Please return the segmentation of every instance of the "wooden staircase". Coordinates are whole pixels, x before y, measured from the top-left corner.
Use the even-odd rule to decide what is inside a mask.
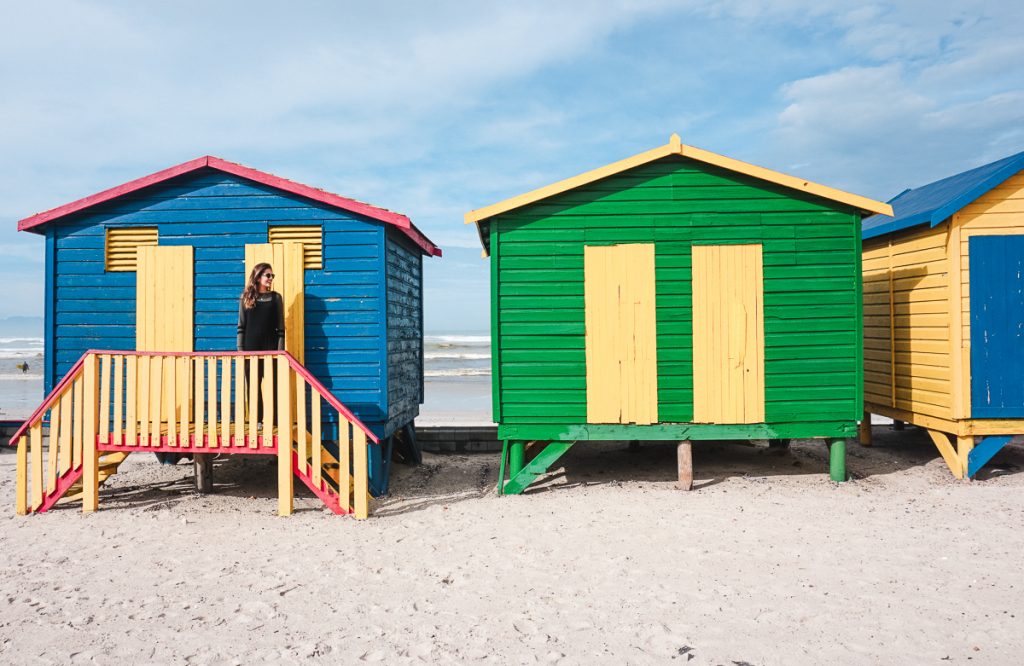
[[[98,508],[98,488],[132,452],[277,455],[278,459],[279,514],[288,516],[293,510],[293,480],[296,476],[335,513],[365,518],[369,512],[367,443],[378,444],[376,437],[288,352],[180,353],[118,351],[87,351],[10,441],[17,447],[16,511],[20,514],[44,512],[62,498],[81,498],[84,512]],[[332,454],[320,432],[325,413],[338,425],[337,457]],[[256,402],[262,402],[266,429],[256,420]],[[260,364],[265,381],[258,382]]]

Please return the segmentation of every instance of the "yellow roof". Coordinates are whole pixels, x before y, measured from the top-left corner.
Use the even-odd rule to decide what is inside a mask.
[[[667,144],[607,165],[470,212],[465,214],[465,224],[478,223],[495,216],[536,202],[598,180],[671,155],[677,155],[716,166],[850,206],[867,214],[877,213],[891,216],[893,212],[890,205],[872,199],[849,193],[683,144],[678,134],[673,134]]]

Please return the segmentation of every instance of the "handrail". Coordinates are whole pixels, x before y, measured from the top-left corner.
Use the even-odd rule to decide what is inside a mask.
[[[13,447],[17,445],[17,442],[34,421],[52,407],[68,385],[75,379],[75,375],[82,369],[86,358],[91,352],[85,352],[66,374],[54,389],[46,396],[41,404],[28,418],[9,440],[8,445]]]
[[[174,352],[95,349],[86,351],[9,441],[18,447],[16,494],[18,514],[49,510],[78,479],[82,479],[84,512],[96,510],[98,502],[98,466],[101,453],[155,452],[275,454],[278,458],[279,514],[292,513],[292,476],[296,475],[336,513],[354,513],[358,519],[368,516],[368,470],[367,445],[379,445],[379,438],[293,356],[285,351],[238,352],[234,351]],[[323,425],[337,422],[337,437],[323,440]],[[321,419],[323,402],[328,410],[328,420]],[[48,418],[50,425],[48,435],[42,429]]]
[[[129,356],[196,357],[274,356],[284,356],[288,359],[290,367],[301,375],[333,407],[352,423],[358,425],[372,442],[379,445],[379,438],[346,407],[313,375],[287,351],[255,351],[165,352],[122,350],[106,350],[90,349],[83,354],[57,385],[10,439],[8,445],[13,447],[35,419],[49,409],[66,386],[72,382],[75,375],[82,367],[87,356],[91,354],[113,354]]]

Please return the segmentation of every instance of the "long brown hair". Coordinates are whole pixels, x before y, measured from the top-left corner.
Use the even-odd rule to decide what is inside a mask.
[[[268,270],[272,270],[272,266],[267,263],[259,263],[252,269],[241,297],[242,306],[246,309],[250,309],[254,307],[257,295],[259,292],[259,280],[263,273]]]

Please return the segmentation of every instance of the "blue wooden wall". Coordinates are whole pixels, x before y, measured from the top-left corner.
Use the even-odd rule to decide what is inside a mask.
[[[195,350],[204,352],[235,349],[238,298],[244,282],[244,245],[267,242],[268,227],[276,225],[319,224],[323,229],[323,270],[306,270],[305,307],[306,367],[379,436],[383,433],[389,412],[388,381],[396,395],[404,395],[401,382],[414,380],[405,369],[389,379],[385,273],[385,224],[212,169],[204,169],[131,194],[60,220],[48,230],[47,263],[51,268],[53,318],[47,324],[47,392],[89,348],[135,349],[135,273],[104,271],[105,227],[158,226],[159,245],[192,245],[195,249]],[[421,298],[418,256],[416,260],[416,300]],[[394,269],[405,270],[408,263],[399,262]],[[421,377],[415,377],[416,388],[421,387]],[[396,284],[405,278],[395,275]]]
[[[410,422],[417,416],[423,399],[422,275],[422,254],[411,246],[399,232],[388,229],[386,245],[387,327],[387,362],[388,426],[384,436],[390,435],[393,429]]]

